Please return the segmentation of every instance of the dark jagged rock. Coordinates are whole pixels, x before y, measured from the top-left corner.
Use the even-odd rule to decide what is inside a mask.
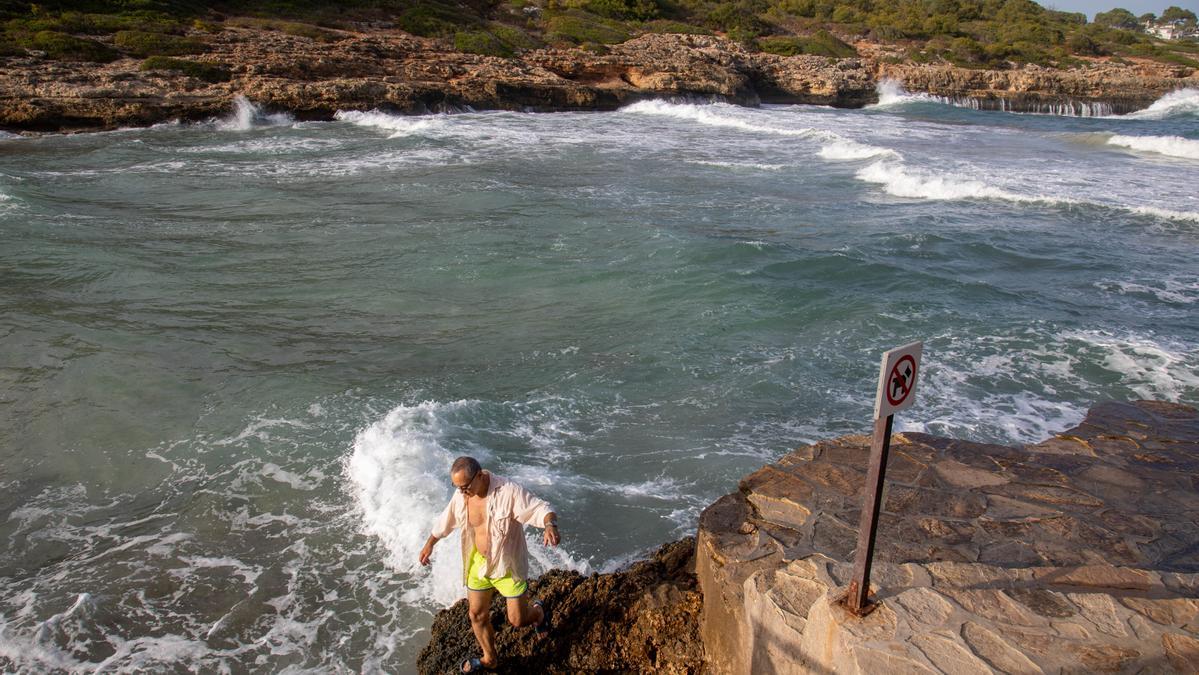
[[[491,610],[496,633],[496,646],[501,658],[499,673],[652,672],[672,674],[699,673],[703,668],[703,649],[698,636],[698,620],[702,605],[694,573],[694,537],[660,547],[650,558],[636,563],[625,571],[587,576],[555,569],[530,583],[530,594],[544,602],[551,612],[551,630],[540,638],[531,627],[515,629],[508,624],[502,598],[496,597]],[[458,672],[464,659],[481,655],[467,617],[467,604],[464,599],[435,616],[430,642],[419,656],[418,670],[427,675]]]

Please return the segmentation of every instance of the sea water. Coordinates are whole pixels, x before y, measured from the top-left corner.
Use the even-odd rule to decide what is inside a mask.
[[[241,101],[225,120],[80,135],[0,139],[0,666],[16,670],[412,671],[435,612],[463,596],[456,543],[439,545],[429,570],[416,561],[431,522],[452,493],[446,470],[455,456],[468,453],[551,501],[562,520],[563,546],[547,550],[529,533],[536,572],[556,565],[587,573],[616,569],[661,543],[694,533],[698,513],[745,474],[805,443],[869,429],[881,352],[923,339],[925,364],[915,407],[898,415],[897,428],[1007,444],[1034,442],[1074,424],[1099,400],[1150,398],[1199,404],[1199,91],[1180,91],[1133,115],[1074,117],[986,112],[892,89],[866,109],[642,102],[612,113],[526,114],[500,111],[409,118],[376,111],[342,111],[333,122],[299,122]]]

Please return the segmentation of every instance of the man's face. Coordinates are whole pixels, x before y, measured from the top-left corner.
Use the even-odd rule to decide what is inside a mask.
[[[467,496],[474,496],[475,490],[479,476],[483,472],[479,471],[473,475],[465,471],[452,474],[451,481],[457,490]]]

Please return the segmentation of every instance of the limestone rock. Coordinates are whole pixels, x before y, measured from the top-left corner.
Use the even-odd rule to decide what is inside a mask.
[[[337,110],[379,109],[414,113],[471,108],[551,111],[613,108],[647,98],[678,97],[752,105],[762,101],[858,107],[877,101],[876,85],[883,79],[897,79],[911,90],[981,101],[982,106],[1037,110],[1044,106],[1104,100],[1118,113],[1144,107],[1173,89],[1199,86],[1199,78],[1178,67],[1144,64],[1133,67],[1109,64],[1076,71],[1056,71],[1030,66],[1016,70],[982,71],[943,66],[892,64],[868,57],[844,59],[750,53],[734,42],[715,36],[645,34],[597,54],[578,49],[538,49],[507,59],[454,52],[442,41],[415,37],[395,30],[340,31],[332,44],[272,31],[229,27],[207,38],[210,50],[194,59],[226,67],[232,76],[228,82],[210,83],[177,72],[140,70],[141,61],[127,58],[104,64],[56,62],[34,55],[0,57],[0,128],[17,131],[68,131],[210,118],[231,110],[233,97],[243,94],[264,107],[289,111],[301,119],[330,119]]]
[[[847,437],[802,448],[743,479],[739,491],[717,501],[700,516],[696,567],[704,599],[701,632],[712,673],[798,672],[874,673],[881,672],[1196,672],[1199,647],[1199,508],[1193,499],[1199,460],[1199,411],[1182,405],[1144,402],[1098,404],[1079,426],[1042,443],[1020,448],[973,443],[913,433],[892,437],[893,472],[889,470],[871,581],[878,610],[859,619],[832,602],[850,580],[869,438]]]

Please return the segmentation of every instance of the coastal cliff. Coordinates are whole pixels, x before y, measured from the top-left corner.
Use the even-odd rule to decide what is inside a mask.
[[[200,120],[226,114],[239,94],[270,109],[290,111],[300,119],[330,119],[339,110],[379,109],[415,113],[471,108],[546,111],[611,109],[646,98],[685,97],[749,105],[776,102],[858,107],[877,101],[877,85],[884,79],[896,80],[911,91],[982,101],[982,106],[1039,111],[1051,106],[1104,103],[1117,113],[1143,108],[1170,90],[1199,86],[1199,77],[1189,68],[1146,61],[1131,65],[1100,63],[1066,72],[1033,66],[1003,71],[891,62],[871,56],[839,59],[812,55],[786,56],[748,51],[735,42],[714,36],[649,33],[597,53],[581,49],[536,49],[511,58],[467,54],[448,49],[442,41],[412,36],[399,31],[328,31],[334,42],[252,28],[230,28],[207,38],[206,52],[193,58],[198,70],[146,69],[142,61],[127,57],[108,63],[58,61],[35,55],[0,57],[0,129],[42,132],[107,129],[177,120]]]
[[[1080,425],[1034,446],[1008,447],[909,433],[894,435],[871,588],[880,608],[860,620],[831,603],[849,582],[869,439],[853,435],[800,448],[743,479],[738,490],[715,501],[700,517],[697,539],[673,543],[624,572],[586,577],[558,570],[545,574],[532,588],[555,611],[551,634],[539,642],[531,630],[506,627],[496,607],[498,642],[505,672],[712,672],[716,673],[1041,672],[1196,672],[1199,668],[1199,427],[1199,410],[1183,405],[1144,401],[1096,405]],[[419,666],[422,673],[452,672],[475,648],[462,601],[439,614]]]

